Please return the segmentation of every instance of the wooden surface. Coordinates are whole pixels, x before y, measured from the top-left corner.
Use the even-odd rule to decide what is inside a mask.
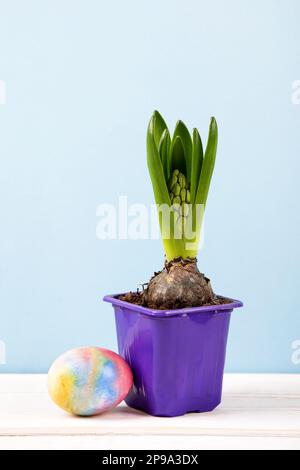
[[[0,449],[152,449],[300,449],[300,375],[265,375],[231,374],[225,376],[223,399],[222,403],[213,413],[191,414],[176,418],[155,418],[121,405],[116,409],[103,415],[91,418],[78,418],[67,414],[55,406],[47,395],[46,375],[9,375],[1,374],[0,379]]]

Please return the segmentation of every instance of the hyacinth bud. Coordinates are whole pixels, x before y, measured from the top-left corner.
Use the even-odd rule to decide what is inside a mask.
[[[174,186],[173,184],[172,191],[172,192],[175,196],[179,196],[180,194],[181,189],[179,184],[177,182]]]
[[[174,196],[173,200],[173,204],[176,204],[181,205],[181,200],[180,196]]]
[[[169,182],[169,190],[172,191],[172,187],[177,183],[177,177],[173,172],[173,174]]]
[[[181,189],[180,193],[181,201],[184,202],[186,201],[186,189],[184,188],[182,189]]]
[[[185,188],[186,186],[186,180],[185,176],[181,173],[179,173],[178,176],[178,182],[181,188]]]
[[[187,183],[185,175],[177,170],[176,168],[173,172],[169,182],[170,200],[176,211],[176,224],[181,224],[182,226],[189,213],[190,193],[189,186]]]

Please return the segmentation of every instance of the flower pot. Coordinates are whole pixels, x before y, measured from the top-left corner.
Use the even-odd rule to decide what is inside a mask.
[[[105,296],[103,300],[112,303],[115,313],[119,353],[128,363],[132,368],[134,379],[134,385],[125,401],[131,407],[143,410],[148,413],[155,416],[178,416],[190,412],[207,412],[212,410],[220,404],[221,400],[223,376],[228,332],[231,313],[233,309],[242,306],[241,301],[233,300],[228,304],[171,310],[153,310],[122,301],[117,298],[120,294],[112,296]]]

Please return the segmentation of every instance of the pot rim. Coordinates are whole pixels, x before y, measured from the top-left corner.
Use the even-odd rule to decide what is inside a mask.
[[[143,314],[152,317],[157,317],[164,318],[174,316],[183,316],[188,314],[199,313],[218,313],[231,311],[235,308],[239,308],[243,306],[243,303],[239,300],[234,299],[227,297],[217,295],[218,298],[230,300],[230,303],[218,305],[205,306],[199,307],[190,307],[179,309],[167,310],[163,310],[151,309],[138,305],[121,300],[117,298],[121,295],[125,294],[120,293],[118,294],[106,295],[103,297],[103,301],[110,303],[114,306],[116,306],[128,309],[134,312]]]

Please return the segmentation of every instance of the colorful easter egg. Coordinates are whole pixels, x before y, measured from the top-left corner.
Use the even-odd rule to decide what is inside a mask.
[[[74,414],[84,416],[96,415],[116,406],[126,397],[132,385],[133,381],[131,369],[128,365],[118,354],[106,349],[95,347],[81,347],[66,352],[56,359],[52,365],[48,373],[48,385],[49,393],[52,399],[58,406],[67,411]]]

